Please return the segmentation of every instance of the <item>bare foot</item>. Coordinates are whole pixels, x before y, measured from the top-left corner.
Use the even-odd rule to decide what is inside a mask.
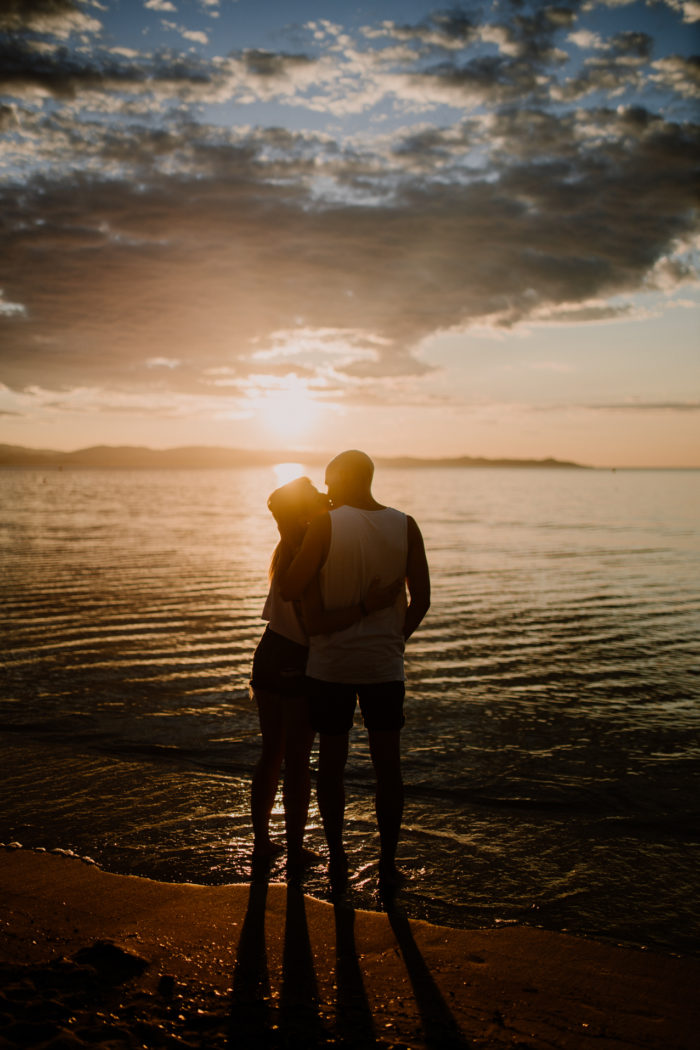
[[[253,850],[253,859],[258,860],[270,859],[284,852],[284,847],[269,840],[267,842],[255,843]]]
[[[288,857],[290,862],[302,866],[312,866],[316,864],[322,859],[321,854],[316,851],[306,847],[302,847],[289,850]]]

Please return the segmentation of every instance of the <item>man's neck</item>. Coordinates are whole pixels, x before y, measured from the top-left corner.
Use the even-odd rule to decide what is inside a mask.
[[[371,494],[368,495],[358,495],[348,496],[336,505],[336,507],[347,506],[357,509],[368,510],[373,511],[385,509],[384,505],[378,503]]]

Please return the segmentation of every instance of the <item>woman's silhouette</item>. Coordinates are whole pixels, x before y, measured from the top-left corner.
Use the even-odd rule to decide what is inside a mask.
[[[309,634],[331,633],[350,626],[369,612],[393,604],[400,582],[382,588],[374,581],[362,604],[340,610],[323,610],[318,580],[311,581],[301,602],[284,601],[279,592],[278,581],[287,569],[299,548],[309,522],[330,509],[328,497],[320,493],[307,477],[300,477],[276,489],[267,500],[281,537],[271,559],[269,591],[262,615],[268,624],[254,654],[250,691],[258,706],[263,750],[253,775],[251,794],[251,811],[254,834],[254,860],[266,860],[283,851],[283,847],[270,839],[269,823],[283,763],[284,767],[283,791],[288,865],[298,866],[317,856],[304,848],[303,842],[310,797],[309,759],[314,735],[309,723],[305,673]]]

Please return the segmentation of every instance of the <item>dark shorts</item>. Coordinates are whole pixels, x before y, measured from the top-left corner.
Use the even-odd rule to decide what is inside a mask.
[[[365,727],[369,730],[400,730],[404,724],[403,706],[405,691],[404,681],[395,681],[367,684],[352,684],[329,682],[307,677],[311,726],[319,734],[338,735],[350,732],[358,697]]]
[[[296,696],[305,695],[307,688],[305,672],[308,648],[286,638],[271,630],[268,625],[255,651],[250,685],[253,690],[259,690],[284,696]]]

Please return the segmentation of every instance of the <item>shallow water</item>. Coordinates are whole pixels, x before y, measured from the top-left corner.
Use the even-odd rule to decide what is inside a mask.
[[[378,471],[376,496],[414,514],[423,529],[433,578],[433,608],[409,647],[407,721],[403,736],[407,798],[400,862],[413,876],[402,897],[410,915],[461,926],[522,922],[667,949],[697,952],[700,942],[700,472],[424,469]],[[261,632],[267,563],[277,534],[264,502],[279,480],[270,468],[159,473],[0,471],[3,650],[0,692],[0,841],[74,850],[115,871],[202,882],[244,881],[250,876],[249,778],[258,750],[257,718],[247,694],[250,658]],[[347,833],[356,906],[377,907],[372,779],[363,730],[356,726],[348,769]],[[325,873],[312,869],[305,888],[320,897],[329,895]],[[316,806],[310,817],[309,844],[324,849]]]

